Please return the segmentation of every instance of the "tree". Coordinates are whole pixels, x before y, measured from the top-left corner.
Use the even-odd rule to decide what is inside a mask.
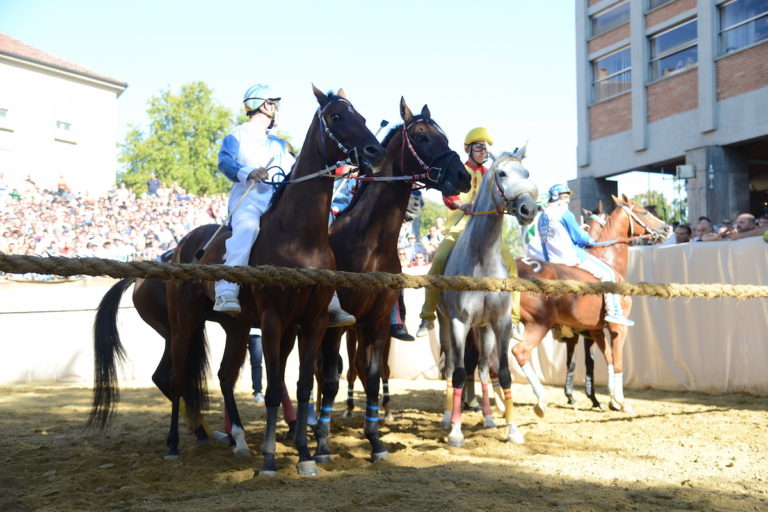
[[[213,102],[211,89],[203,82],[195,82],[182,86],[177,95],[168,90],[151,99],[147,112],[150,119],[149,133],[145,134],[139,128],[132,126],[122,146],[119,160],[125,164],[125,169],[120,174],[120,180],[139,193],[147,190],[146,183],[153,171],[162,182],[169,184],[175,181],[194,194],[210,194],[228,191],[232,183],[217,171],[217,156],[221,141],[233,126],[236,118],[231,111]]]
[[[657,191],[653,191],[644,192],[636,195],[631,198],[631,201],[644,207],[652,206],[660,219],[666,222],[672,222],[676,216],[676,212],[672,205],[670,205],[663,194]]]

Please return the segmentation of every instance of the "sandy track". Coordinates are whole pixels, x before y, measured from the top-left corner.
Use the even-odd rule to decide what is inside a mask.
[[[391,451],[388,460],[372,465],[368,462],[369,446],[362,436],[362,414],[347,420],[341,418],[342,403],[335,408],[331,442],[334,458],[315,478],[298,478],[295,451],[288,443],[278,443],[279,477],[258,478],[264,411],[239,394],[253,458],[234,458],[226,448],[218,444],[195,445],[191,435],[183,435],[180,461],[164,462],[168,412],[167,401],[154,389],[124,389],[117,419],[107,433],[83,431],[90,405],[90,389],[60,385],[40,386],[18,385],[0,387],[0,511],[120,510],[125,511],[216,511],[314,509],[327,510],[551,510],[574,511],[632,510],[768,510],[768,418],[766,398],[743,395],[712,396],[699,394],[628,390],[637,416],[566,408],[559,389],[547,388],[552,404],[544,421],[534,418],[532,393],[520,384],[513,388],[519,423],[528,443],[518,447],[504,442],[503,430],[481,430],[479,413],[465,414],[465,447],[449,448],[444,441],[445,432],[437,425],[442,399],[440,382],[392,382],[396,420],[382,426],[383,440]],[[215,428],[222,424],[221,405],[215,400],[206,416]]]

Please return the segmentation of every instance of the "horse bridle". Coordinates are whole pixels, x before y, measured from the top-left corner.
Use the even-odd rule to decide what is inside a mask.
[[[354,109],[349,101],[344,98],[337,98],[332,101],[330,101],[324,106],[318,107],[317,111],[317,115],[321,128],[320,134],[323,149],[327,161],[334,161],[329,157],[326,145],[325,136],[332,140],[343,153],[345,154],[347,162],[356,167],[359,167],[359,156],[356,148],[349,149],[343,144],[339,140],[330,129],[330,128],[324,118],[325,110],[333,103],[340,101],[346,102],[351,107]]]
[[[659,234],[640,219],[638,215],[630,207],[625,204],[620,204],[622,210],[629,216],[630,220],[630,238],[634,236],[634,225],[632,221],[633,220],[638,223],[641,227],[645,229],[647,235],[654,241],[661,239],[661,235]]]
[[[435,123],[423,118],[412,121],[408,126],[403,122],[402,131],[401,170],[405,168],[404,161],[406,147],[424,172],[410,175],[404,175],[399,179],[409,180],[413,182],[427,180],[439,185],[443,178],[449,162],[453,158],[459,158],[458,154],[450,148],[443,152],[430,158],[429,164],[425,163],[414,148],[410,135],[408,131],[412,126],[423,122],[435,127],[439,132],[445,135],[441,128]],[[438,167],[441,161],[444,161],[442,167]],[[436,177],[433,176],[433,172],[437,173]]]
[[[493,179],[489,184],[491,198],[496,209],[482,212],[468,212],[467,214],[471,216],[487,215],[496,213],[497,214],[502,215],[507,211],[509,204],[513,202],[513,201],[507,198],[501,186],[498,181],[498,164],[493,169]],[[494,184],[496,189],[496,190],[503,201],[503,205],[499,205],[493,192]],[[513,157],[502,160],[505,161],[516,161],[521,162],[520,158]]]

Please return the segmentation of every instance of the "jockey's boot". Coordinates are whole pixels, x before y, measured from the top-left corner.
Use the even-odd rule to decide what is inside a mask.
[[[390,329],[390,336],[403,341],[413,341],[416,339],[411,335],[409,334],[403,324],[391,324]]]
[[[416,333],[416,337],[422,337],[427,336],[430,330],[434,329],[434,321],[427,319],[423,319],[420,324],[418,329]]]
[[[352,315],[339,307],[339,308],[330,309],[329,312],[330,317],[328,327],[342,327],[354,325],[357,319]]]
[[[618,294],[609,293],[604,295],[606,310],[606,315],[604,319],[607,322],[629,326],[633,326],[634,322],[625,316],[620,305],[620,299]]]
[[[215,302],[213,309],[214,311],[226,313],[234,316],[241,312],[241,307],[237,296],[233,294],[222,294],[221,296],[217,296]]]

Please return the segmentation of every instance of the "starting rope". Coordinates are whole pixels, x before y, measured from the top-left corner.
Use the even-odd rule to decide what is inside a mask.
[[[183,264],[148,261],[121,262],[113,260],[96,258],[47,257],[0,254],[0,272],[21,274],[32,273],[65,276],[109,276],[115,278],[136,278],[170,280],[188,280],[197,282],[223,280],[240,283],[252,283],[259,287],[274,286],[286,288],[291,287],[317,285],[348,288],[402,289],[407,288],[433,288],[442,290],[504,292],[518,291],[553,295],[569,293],[579,295],[614,293],[625,295],[666,298],[687,297],[712,299],[722,297],[739,299],[768,298],[768,286],[716,284],[644,283],[586,282],[571,280],[531,280],[520,278],[475,278],[463,276],[441,276],[394,274],[380,272],[358,273],[317,269],[277,267],[269,265],[255,266],[228,266],[220,264]]]

